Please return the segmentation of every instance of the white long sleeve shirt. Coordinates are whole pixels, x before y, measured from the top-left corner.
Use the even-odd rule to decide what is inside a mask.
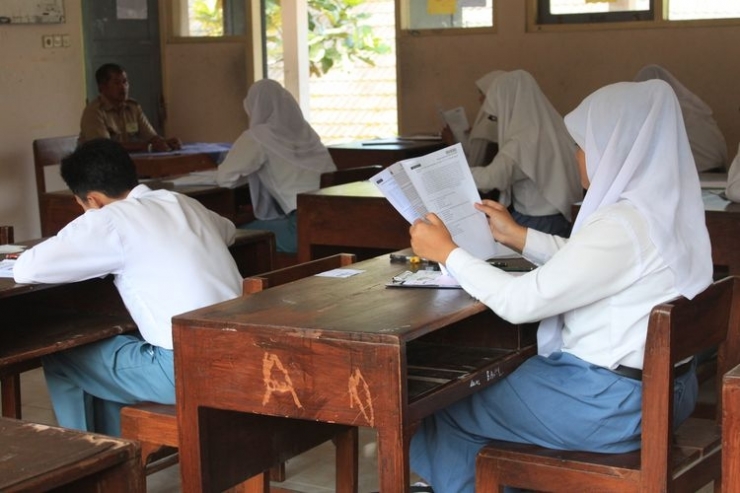
[[[619,365],[642,368],[649,313],[653,307],[679,295],[674,286],[674,277],[651,241],[647,223],[638,211],[627,202],[619,202],[595,212],[569,240],[528,229],[523,256],[541,267],[518,278],[490,265],[459,248],[452,251],[445,265],[465,290],[485,304],[501,317],[513,323],[535,322],[557,314],[564,314],[563,350],[598,366],[613,368]]]
[[[229,220],[207,209],[192,198],[165,190],[152,191],[144,185],[138,185],[123,199],[94,210],[89,210],[63,228],[58,234],[23,253],[14,266],[15,281],[19,283],[61,283],[74,282],[113,274],[115,284],[125,305],[146,341],[166,349],[172,349],[171,319],[174,315],[240,296],[242,279],[227,246],[234,241],[235,227]]]
[[[285,215],[297,209],[297,194],[318,189],[320,185],[320,176],[323,171],[331,171],[331,166],[322,171],[315,171],[303,168],[278,157],[268,157],[261,144],[255,140],[249,132],[244,132],[235,142],[224,160],[219,166],[217,172],[217,181],[220,186],[232,188],[246,183],[250,174],[257,173],[260,181],[268,193],[278,204]]]

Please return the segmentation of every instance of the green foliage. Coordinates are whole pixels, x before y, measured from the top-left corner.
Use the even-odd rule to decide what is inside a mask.
[[[371,26],[363,24],[370,14],[352,12],[355,7],[365,2],[365,0],[308,0],[308,36],[310,75],[320,77],[334,67],[359,60],[374,67],[373,59],[375,55],[390,53],[390,47],[374,34]],[[266,33],[268,65],[282,61],[282,23],[280,5],[280,0],[266,0]]]
[[[223,0],[197,0],[192,3],[191,10],[189,14],[191,21],[198,31],[198,35],[203,36],[221,36],[224,34],[223,9]]]

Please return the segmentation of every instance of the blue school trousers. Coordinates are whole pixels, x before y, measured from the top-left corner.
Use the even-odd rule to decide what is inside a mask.
[[[266,230],[271,231],[275,234],[276,242],[276,249],[278,252],[291,253],[297,253],[297,218],[295,210],[286,216],[272,220],[256,220],[239,226],[240,229],[261,230]]]
[[[567,353],[557,352],[547,358],[538,356],[529,359],[510,375],[497,383],[424,419],[411,441],[410,452],[410,468],[431,485],[436,493],[475,493],[475,459],[479,449],[492,439],[534,444],[553,449],[614,453],[633,451],[640,448],[642,382],[618,375],[601,367],[595,366]],[[675,381],[674,420],[677,425],[685,420],[694,409],[698,392],[698,385],[693,368]]]
[[[53,407],[59,426],[120,437],[120,409],[126,405],[147,401],[169,404],[175,404],[174,368],[173,351],[149,344],[139,336],[126,334],[42,357],[44,373]]]

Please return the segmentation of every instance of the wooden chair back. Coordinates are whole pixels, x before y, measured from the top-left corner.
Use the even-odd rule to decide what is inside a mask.
[[[740,364],[723,376],[722,397],[723,408],[722,437],[722,491],[726,493],[740,493]]]
[[[46,193],[46,185],[44,172],[44,168],[54,165],[59,165],[62,159],[74,151],[77,145],[78,135],[57,137],[37,139],[32,142],[37,191],[40,200],[41,194]]]
[[[337,268],[349,265],[356,261],[356,255],[347,253],[342,253],[302,263],[254,276],[247,277],[243,281],[243,294],[250,294],[261,291],[268,288],[295,281],[299,279]]]
[[[713,284],[692,300],[681,297],[653,308],[649,320],[643,371],[641,450],[624,454],[603,454],[549,450],[536,446],[494,441],[482,448],[478,455],[476,469],[476,491],[503,491],[502,485],[544,491],[696,491],[711,481],[720,482],[722,400],[718,382],[717,413],[713,419],[690,418],[674,431],[673,426],[673,371],[676,363],[717,345],[718,349],[718,374],[722,375],[740,362],[740,277],[728,277]]]
[[[13,226],[0,226],[0,245],[12,244],[14,241],[14,230]]]
[[[383,166],[378,164],[341,169],[334,171],[322,173],[320,180],[320,188],[326,188],[332,186],[348,183],[367,180],[382,170]]]

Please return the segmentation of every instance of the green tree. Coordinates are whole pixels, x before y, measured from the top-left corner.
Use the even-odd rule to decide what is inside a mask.
[[[196,35],[203,36],[223,36],[224,32],[223,11],[223,0],[195,0],[190,6],[189,18],[191,19],[192,27],[198,31]]]
[[[319,77],[338,65],[359,60],[374,67],[373,57],[376,55],[390,53],[390,47],[374,34],[371,26],[365,25],[364,21],[369,18],[369,14],[353,12],[355,8],[366,0],[308,0],[308,35],[310,74]],[[266,35],[268,66],[282,61],[282,24],[280,0],[265,0]]]

